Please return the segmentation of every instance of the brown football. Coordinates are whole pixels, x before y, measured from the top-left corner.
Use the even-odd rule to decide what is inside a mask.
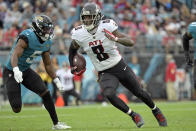
[[[73,59],[73,65],[77,67],[76,71],[78,72],[86,68],[86,62],[85,58],[81,55],[80,54],[76,54]]]

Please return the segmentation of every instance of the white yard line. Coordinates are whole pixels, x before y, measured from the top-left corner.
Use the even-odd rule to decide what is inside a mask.
[[[18,116],[10,115],[0,115],[0,119],[2,119],[9,118],[7,119],[16,118],[29,118],[42,117],[49,117],[49,115],[48,114],[42,115],[38,114],[40,115],[33,114],[35,115],[22,115]],[[68,114],[62,114],[59,116],[73,116],[73,113],[72,115]]]

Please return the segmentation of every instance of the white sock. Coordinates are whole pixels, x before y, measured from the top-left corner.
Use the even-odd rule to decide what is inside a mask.
[[[131,114],[132,110],[130,108],[127,113],[129,116]]]
[[[157,108],[155,104],[154,108],[151,109],[154,110]]]

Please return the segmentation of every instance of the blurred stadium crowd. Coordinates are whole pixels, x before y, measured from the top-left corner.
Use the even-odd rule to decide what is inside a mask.
[[[119,29],[126,34],[130,35],[133,40],[136,41],[135,47],[131,49],[126,49],[128,48],[119,45],[119,50],[124,57],[134,54],[137,56],[147,54],[153,54],[160,53],[168,54],[177,55],[183,52],[182,45],[181,37],[187,28],[187,25],[191,22],[196,20],[196,1],[192,0],[0,0],[0,55],[4,55],[8,53],[18,34],[23,30],[29,28],[31,24],[31,20],[33,15],[41,14],[45,14],[51,17],[54,23],[55,27],[55,34],[54,43],[51,49],[51,55],[67,55],[69,46],[71,41],[70,36],[71,29],[81,24],[80,21],[80,12],[84,4],[84,3],[92,1],[97,3],[100,7],[105,18],[110,18],[114,19],[119,26]],[[146,71],[148,74],[143,73],[144,75],[144,80],[147,84],[147,81],[151,75]],[[155,61],[160,58],[155,56]],[[5,63],[1,61],[1,64]],[[161,62],[157,62],[158,65]],[[151,73],[153,69],[149,69],[151,71]]]
[[[180,53],[181,40],[180,39],[181,34],[186,30],[186,25],[195,20],[195,16],[196,12],[195,2],[191,0],[69,0],[23,0],[0,0],[0,50],[9,50],[13,43],[16,38],[17,34],[30,26],[32,16],[38,14],[43,13],[51,17],[54,22],[55,26],[55,38],[53,47],[50,51],[54,54],[67,54],[67,49],[70,43],[70,32],[72,28],[80,24],[79,17],[80,19],[80,11],[84,3],[90,1],[94,1],[102,8],[102,12],[105,17],[112,18],[116,21],[119,26],[120,30],[129,35],[138,43],[135,48],[138,52],[149,51],[149,52],[156,51],[160,51]],[[123,48],[120,53],[128,53]]]

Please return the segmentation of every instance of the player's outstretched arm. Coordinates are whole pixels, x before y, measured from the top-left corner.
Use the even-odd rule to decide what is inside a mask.
[[[63,87],[59,79],[56,75],[55,71],[52,65],[50,58],[50,53],[48,50],[46,53],[45,51],[42,55],[42,57],[46,71],[48,74],[53,80],[59,90],[62,91],[63,89]]]
[[[69,58],[70,66],[73,67],[73,59],[76,54],[77,54],[77,50],[79,49],[79,46],[75,40],[72,40],[69,50]]]
[[[130,47],[134,45],[135,44],[133,40],[128,36],[122,33],[117,30],[116,30],[113,32],[112,33],[105,29],[104,28],[105,36],[109,39],[115,41],[125,46],[130,46]]]
[[[57,77],[54,69],[51,62],[50,57],[50,53],[51,52],[47,51],[42,53],[42,57],[45,68],[46,71],[51,78],[54,79]]]
[[[13,68],[18,66],[18,58],[22,55],[25,48],[27,48],[28,45],[27,44],[23,39],[19,39],[17,43],[13,53],[11,57],[11,64]]]
[[[19,69],[18,64],[18,59],[23,53],[25,48],[27,48],[28,44],[27,46],[27,42],[24,41],[26,40],[20,39],[20,36],[19,39],[17,43],[13,53],[11,57],[11,64],[13,68],[14,76],[15,80],[19,83],[21,83],[23,80],[22,73]]]

